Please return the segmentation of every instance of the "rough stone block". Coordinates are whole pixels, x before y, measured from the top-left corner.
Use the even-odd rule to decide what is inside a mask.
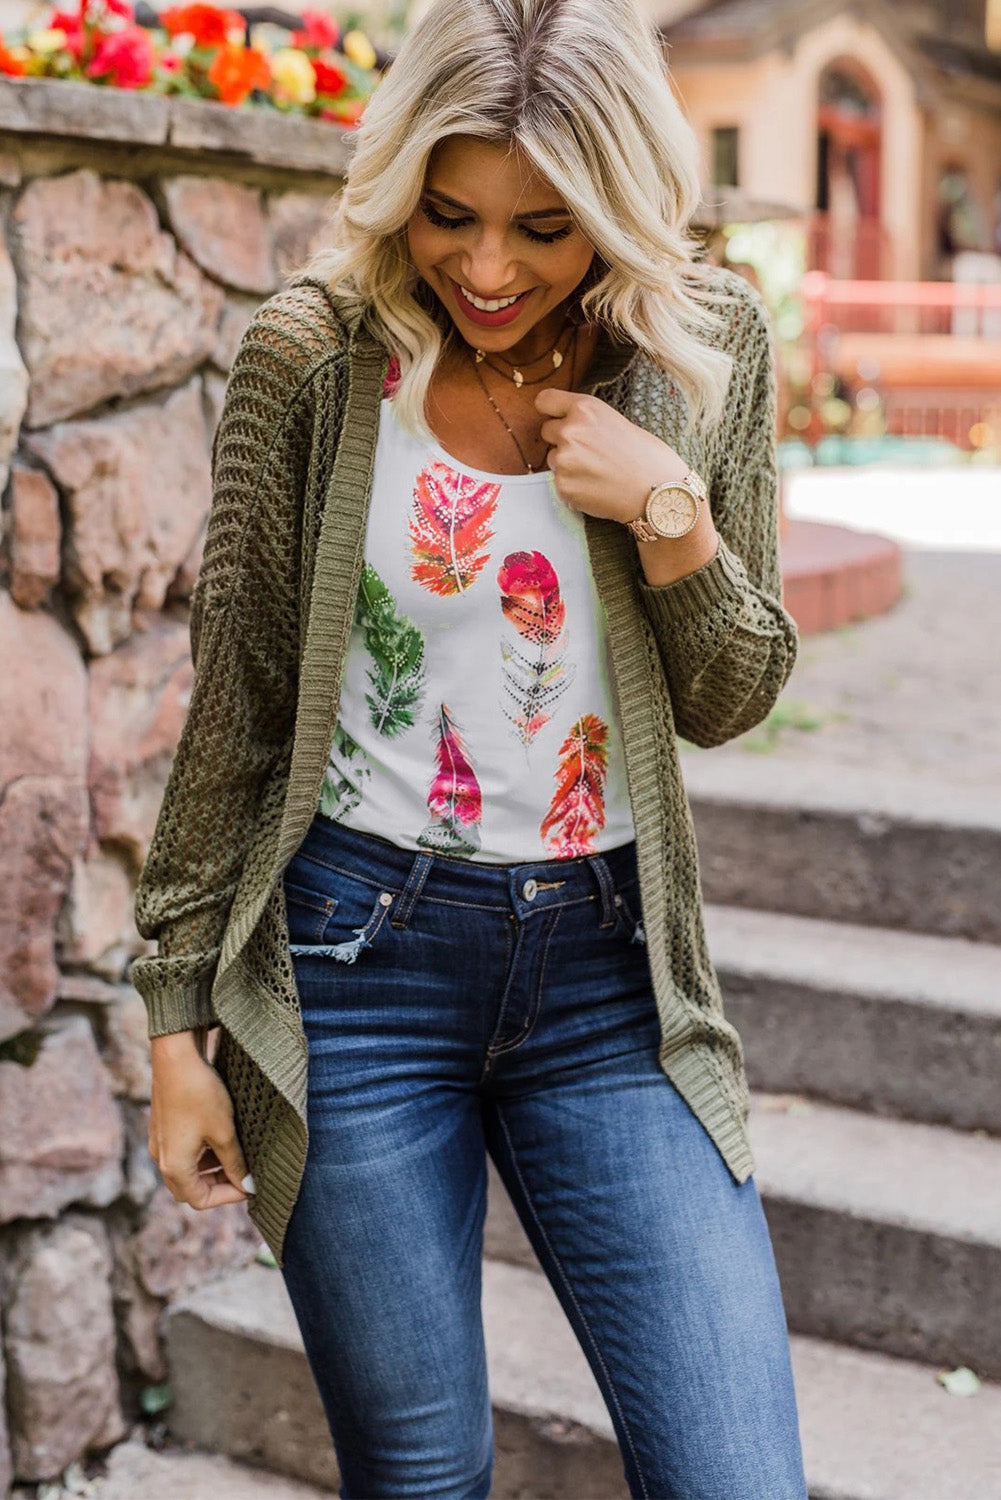
[[[56,1225],[32,1228],[17,1237],[14,1255],[6,1269],[4,1322],[12,1451],[17,1478],[30,1481],[53,1478],[88,1449],[107,1446],[125,1436],[115,1358],[115,1331],[110,1282],[111,1255],[103,1225],[89,1216],[69,1215]]]
[[[90,708],[91,750],[89,781],[95,831],[99,838],[125,848],[137,868],[145,856],[163,794],[163,785],[184,721],[193,678],[188,624],[159,619],[146,631],[137,634],[118,650],[92,663]]]
[[[162,180],[162,188],[171,224],[180,243],[198,265],[218,282],[246,292],[270,293],[277,285],[268,219],[264,213],[261,191],[240,183],[194,175],[179,175]]]
[[[12,214],[13,248],[20,281],[20,339],[30,376],[27,423],[33,429],[89,410],[109,398],[132,395],[183,379],[213,351],[223,294],[160,227],[152,201],[134,182],[103,179],[88,168],[58,176],[37,178],[24,187]]]
[[[50,589],[59,581],[61,531],[57,493],[47,474],[15,464],[11,477],[11,523],[10,528],[11,594],[21,609],[33,609],[45,601]]]
[[[46,1026],[39,1050],[30,1066],[10,1060],[0,1061],[0,1116],[5,1124],[0,1139],[0,1223],[19,1217],[55,1217],[64,1206],[77,1201],[105,1207],[122,1191],[123,1130],[120,1116],[86,1016],[62,1016]]]
[[[201,401],[201,381],[197,377],[163,400],[109,416],[62,423],[25,439],[30,450],[43,461],[66,492],[65,582],[72,610],[93,654],[104,655],[132,634],[134,609],[158,610],[163,604],[168,586],[193,547],[210,508],[211,482],[208,447]]]

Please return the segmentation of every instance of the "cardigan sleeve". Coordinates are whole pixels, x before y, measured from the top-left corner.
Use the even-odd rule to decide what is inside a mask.
[[[189,628],[194,677],[189,706],[135,895],[134,916],[141,936],[157,940],[157,953],[133,959],[130,976],[147,1007],[149,1037],[216,1024],[210,995],[224,932],[267,780],[289,745],[294,728],[298,671],[297,621],[302,497],[310,462],[318,326],[302,317],[303,308],[282,291],[259,306],[242,339],[228,382],[212,449],[212,499],[202,564],[192,597]]]
[[[781,577],[778,546],[778,481],[776,455],[776,376],[767,313],[758,295],[744,282],[730,350],[734,361],[725,415],[719,425],[709,489],[709,505],[720,540],[716,556],[695,571],[666,585],[648,583],[637,555],[638,590],[653,631],[671,694],[677,734],[704,748],[721,744],[758,725],[773,707],[792,670],[798,650],[797,625],[781,604]]]

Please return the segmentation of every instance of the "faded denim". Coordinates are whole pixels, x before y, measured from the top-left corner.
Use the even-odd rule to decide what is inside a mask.
[[[342,1500],[403,1496],[479,1500],[491,1492],[493,1433],[480,1305],[482,1245],[489,1151],[602,1391],[619,1444],[629,1495],[654,1500],[807,1500],[787,1331],[769,1234],[753,1175],[738,1187],[710,1137],[658,1065],[660,1031],[644,942],[634,843],[581,859],[494,866],[411,850],[318,816],[284,874],[291,949],[309,1049],[308,1148],[304,1177],[286,1234],[282,1270],[339,1458]]]

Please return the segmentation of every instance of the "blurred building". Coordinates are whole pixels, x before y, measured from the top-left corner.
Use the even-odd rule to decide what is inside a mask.
[[[701,139],[707,195],[714,187],[738,189],[749,199],[784,203],[808,219],[810,265],[844,278],[949,279],[957,254],[1001,252],[1001,0],[868,0],[864,7],[839,0],[715,0],[688,8],[686,14],[657,15],[676,88]]]

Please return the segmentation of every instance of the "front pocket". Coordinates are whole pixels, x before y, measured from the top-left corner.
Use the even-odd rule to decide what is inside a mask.
[[[293,954],[353,963],[364,948],[371,947],[376,938],[387,926],[386,919],[395,898],[394,894],[342,871],[316,862],[305,872],[307,880],[315,877],[318,885],[326,886],[329,893],[285,879],[289,920],[289,950]]]
[[[339,905],[337,898],[331,895],[325,895],[286,879],[283,883],[285,895],[287,922],[290,939],[300,943],[323,943],[326,933],[327,922]]]

